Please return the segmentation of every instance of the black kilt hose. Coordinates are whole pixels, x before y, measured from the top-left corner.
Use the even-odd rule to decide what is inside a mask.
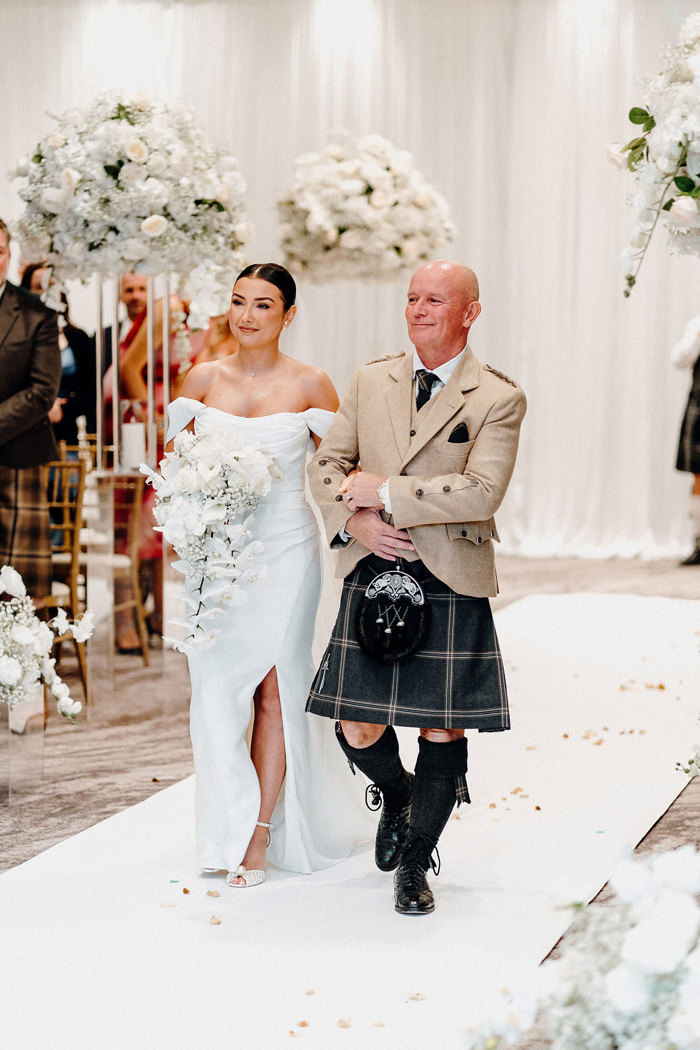
[[[338,720],[427,728],[475,729],[488,732],[510,729],[505,676],[489,600],[459,595],[427,571],[421,562],[404,563],[407,573],[415,572],[431,609],[430,629],[419,652],[400,663],[385,664],[367,654],[357,642],[355,622],[357,608],[372,578],[390,568],[392,563],[372,555],[362,560],[344,582],[337,620],[328,646],[311,687],[306,711]]]

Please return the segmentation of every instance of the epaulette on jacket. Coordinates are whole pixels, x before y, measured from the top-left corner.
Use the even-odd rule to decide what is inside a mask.
[[[512,379],[500,371],[485,363],[484,368],[502,380],[514,387],[518,387],[518,384]]]
[[[390,355],[386,355],[377,359],[367,362],[367,364],[374,364],[396,359],[401,358],[406,356],[405,352],[399,352],[401,353]]]

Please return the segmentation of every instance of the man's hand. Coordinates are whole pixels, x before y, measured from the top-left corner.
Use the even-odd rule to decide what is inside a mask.
[[[338,490],[348,508],[354,511],[364,508],[379,508],[383,506],[378,495],[378,489],[381,484],[386,481],[386,477],[362,471],[358,471],[349,475],[340,486]]]
[[[374,554],[387,560],[395,560],[403,551],[414,550],[407,531],[398,530],[383,521],[378,511],[373,509],[364,509],[358,511],[349,518],[345,525],[345,531],[356,539]]]
[[[61,422],[63,415],[63,411],[62,406],[67,403],[67,398],[56,398],[48,413],[48,418],[51,423],[54,424]]]

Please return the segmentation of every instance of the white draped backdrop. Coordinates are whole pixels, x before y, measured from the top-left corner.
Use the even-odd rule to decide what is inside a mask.
[[[445,254],[471,265],[480,277],[484,310],[471,339],[478,356],[521,381],[530,399],[516,476],[499,518],[505,549],[529,554],[676,555],[689,544],[686,499],[690,477],[674,472],[676,437],[690,379],[669,366],[669,350],[689,316],[700,311],[699,263],[670,255],[660,230],[631,299],[625,301],[618,259],[630,220],[625,201],[632,179],[608,164],[605,144],[632,137],[626,111],[642,97],[639,79],[656,71],[658,56],[696,5],[686,0],[105,0],[3,0],[1,9],[0,120],[3,170],[53,127],[46,113],[88,104],[101,91],[118,87],[192,105],[212,139],[233,148],[249,186],[248,206],[256,231],[249,255],[255,261],[279,258],[274,203],[290,176],[295,155],[322,146],[334,129],[379,133],[412,152],[419,167],[445,193],[459,234]],[[407,348],[402,312],[407,281],[393,283],[342,282],[305,288],[317,358],[343,391],[354,368],[368,359]],[[0,216],[13,220],[22,208],[13,186],[0,175]],[[78,290],[71,295],[79,322],[91,327],[90,298]]]

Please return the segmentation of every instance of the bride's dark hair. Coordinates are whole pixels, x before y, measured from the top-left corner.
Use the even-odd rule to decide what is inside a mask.
[[[281,293],[285,312],[295,304],[296,294],[296,285],[294,279],[287,269],[279,264],[273,263],[253,264],[246,267],[236,278],[236,283],[243,278],[250,277],[264,280],[276,286]]]

